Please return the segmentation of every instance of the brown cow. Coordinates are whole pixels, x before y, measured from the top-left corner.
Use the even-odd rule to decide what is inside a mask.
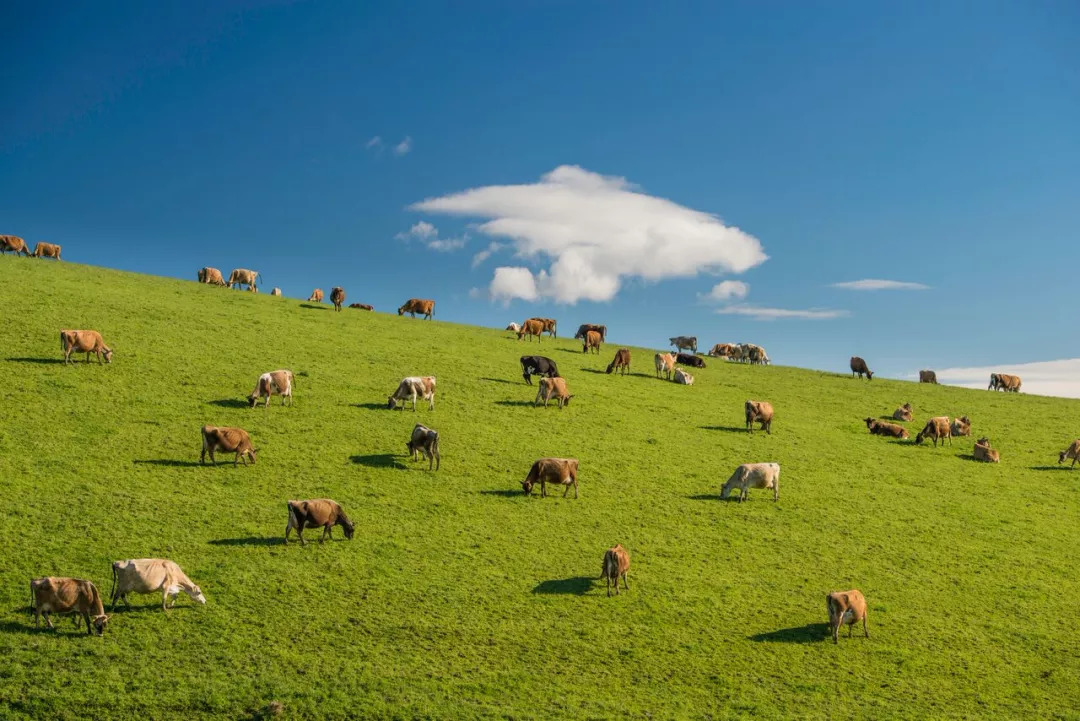
[[[206,425],[201,428],[202,442],[202,451],[200,457],[200,464],[204,464],[207,452],[209,452],[211,462],[216,466],[215,451],[235,453],[234,467],[243,458],[246,467],[248,456],[251,460],[253,466],[256,462],[256,452],[251,443],[249,435],[245,430],[233,427],[217,427]]]
[[[1000,462],[1000,456],[999,451],[990,447],[990,443],[988,438],[984,437],[978,440],[974,447],[973,454],[976,460],[987,462],[996,463]]]
[[[927,383],[936,384],[938,383],[935,371],[931,370],[919,370],[919,383]]]
[[[353,303],[349,305],[349,308],[360,309],[368,311],[373,311],[373,306],[368,304]]]
[[[1072,442],[1069,447],[1059,453],[1059,465],[1071,457],[1072,461],[1070,468],[1075,467],[1078,458],[1080,458],[1080,438]]]
[[[295,383],[295,376],[291,370],[284,369],[261,374],[253,391],[248,397],[251,407],[255,406],[260,398],[266,396],[265,407],[269,407],[271,396],[276,393],[282,396],[282,405],[287,404],[291,405],[293,400],[292,393]]]
[[[951,433],[953,437],[971,436],[971,423],[970,418],[966,416],[962,416],[953,420],[951,424]]]
[[[102,636],[108,618],[96,587],[91,581],[64,577],[44,577],[29,581],[32,599],[31,607],[35,617],[35,626],[39,626],[43,614],[48,628],[54,628],[50,618],[50,613],[64,614],[69,613],[82,614],[87,627],[87,633],[91,635],[95,631]]]
[[[829,593],[827,597],[827,606],[830,630],[834,643],[838,643],[839,628],[846,623],[849,629],[849,639],[852,634],[852,626],[860,620],[862,623],[865,637],[869,638],[867,626],[867,608],[865,599],[862,593],[855,589],[846,591]]]
[[[543,328],[544,332],[548,332],[550,336],[557,338],[557,322],[555,319],[545,318],[539,318],[543,323],[544,327]]]
[[[630,566],[630,560],[627,552],[619,543],[605,552],[602,567],[601,579],[606,579],[607,597],[611,596],[611,586],[614,582],[616,596],[620,594],[618,582],[621,576],[625,588],[628,590],[627,573]]]
[[[765,431],[771,435],[771,424],[773,420],[773,408],[769,402],[760,402],[751,400],[747,400],[744,405],[746,428],[748,432],[753,433],[753,422],[760,422],[760,429]]]
[[[952,442],[951,428],[948,416],[934,417],[928,420],[922,431],[917,434],[915,442],[921,445],[923,438],[933,438],[935,447],[936,447],[940,438],[944,446],[944,439],[948,438],[951,446]]]
[[[406,377],[400,382],[398,387],[392,395],[388,397],[388,409],[393,410],[396,406],[398,401],[402,401],[402,408],[404,411],[405,404],[411,400],[415,413],[418,399],[429,400],[429,410],[434,410],[434,399],[436,388],[436,379],[434,375],[425,377]]]
[[[570,400],[573,396],[569,394],[565,379],[561,377],[545,377],[540,379],[538,393],[534,402],[534,406],[538,404],[542,398],[546,408],[550,399],[554,396],[557,400],[559,408],[569,404]]]
[[[517,333],[518,341],[524,337],[529,335],[530,343],[534,335],[538,342],[541,342],[541,334],[543,331],[543,324],[542,320],[534,318],[530,318],[523,323],[520,329]]]
[[[61,259],[61,245],[43,242],[38,242],[35,247],[33,254],[34,257],[50,257],[59,260]]]
[[[596,354],[600,353],[602,339],[600,333],[596,331],[588,331],[583,342],[583,352],[587,353],[591,348]]]
[[[610,374],[619,369],[624,376],[629,370],[631,357],[629,349],[623,348],[617,351],[612,362],[606,369],[606,373]]]
[[[198,283],[209,284],[223,286],[227,285],[222,276],[220,270],[210,267],[203,267],[198,272]]]
[[[865,422],[871,434],[907,439],[909,438],[909,433],[906,429],[899,425],[881,421],[867,417]]]
[[[989,389],[996,390],[1002,390],[1006,392],[1019,392],[1021,385],[1021,380],[1019,376],[1006,374],[991,374]]]
[[[226,286],[231,289],[234,284],[238,286],[244,285],[248,285],[250,291],[257,294],[257,288],[256,283],[259,276],[259,272],[243,269],[234,269],[231,273]]]
[[[12,235],[0,235],[0,252],[4,253],[11,251],[17,255],[21,253],[28,257],[32,256],[24,240],[20,237]]]
[[[657,353],[654,357],[654,361],[657,377],[663,374],[667,380],[671,380],[675,365],[675,355],[672,353]]]
[[[101,365],[103,355],[105,363],[111,363],[113,352],[105,343],[100,333],[93,330],[60,330],[61,347],[65,358],[65,364],[70,363],[70,357],[73,352],[84,352],[86,356],[86,362],[89,362],[90,354],[95,353]]]
[[[409,300],[398,309],[398,315],[401,316],[406,312],[410,313],[411,317],[415,318],[418,312],[426,319],[433,319],[434,300],[418,299],[414,298]]]
[[[575,488],[575,498],[578,498],[578,460],[566,458],[543,458],[534,462],[527,477],[521,484],[525,494],[530,495],[535,484],[539,483],[541,487],[541,497],[546,497],[546,484],[561,485],[567,486],[563,497],[565,498],[571,485]]]
[[[873,373],[869,369],[865,361],[861,357],[853,356],[850,360],[850,366],[853,377],[857,374],[860,379],[865,373],[867,380],[872,380]]]
[[[309,298],[308,297],[308,302],[316,302],[320,303],[323,302],[324,296],[322,289],[318,288],[314,288],[313,292]]]
[[[733,358],[735,353],[735,345],[730,343],[716,343],[713,347],[707,354],[708,356],[727,358]]]
[[[599,332],[603,341],[606,342],[606,326],[597,324],[581,324],[575,334],[574,339],[577,340],[582,340],[585,338],[585,334],[590,330]]]
[[[333,287],[331,291],[330,298],[335,307],[335,311],[340,312],[346,296],[344,289],[340,287]]]
[[[893,419],[908,422],[913,419],[913,410],[909,401],[893,412]]]
[[[307,500],[291,500],[287,502],[288,514],[288,522],[285,531],[285,542],[288,543],[290,530],[295,529],[301,545],[305,545],[301,532],[306,528],[313,528],[324,527],[324,532],[320,539],[320,544],[328,538],[332,538],[332,527],[339,524],[343,527],[345,538],[352,540],[354,533],[354,525],[347,517],[342,508],[337,502],[330,499],[323,498]]]

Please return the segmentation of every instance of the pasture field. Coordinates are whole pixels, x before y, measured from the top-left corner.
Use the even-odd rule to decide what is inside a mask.
[[[651,351],[633,348],[632,376],[603,374],[618,344],[588,356],[569,338],[529,344],[500,331],[352,310],[71,264],[2,257],[0,261],[0,362],[5,370],[0,396],[0,718],[264,718],[280,702],[283,718],[1039,718],[1080,719],[1080,472],[1057,466],[1057,453],[1080,434],[1080,402],[884,380],[856,381],[843,373],[855,348],[837,348],[836,373],[708,362],[691,388],[655,379]],[[28,579],[48,574],[89,578],[107,595],[113,559],[171,557],[203,588],[209,603],[196,608],[183,594],[167,615],[156,596],[133,597],[134,610],[118,610],[99,639],[61,619],[55,632],[35,630],[29,611]],[[887,415],[907,400],[916,408],[911,436],[931,414],[967,415],[1003,454],[1000,466],[974,462],[971,437],[937,449],[868,435],[862,418]],[[340,501],[357,527],[352,541],[283,545],[287,499],[325,497]],[[524,497],[519,486],[533,460],[548,455],[580,458],[580,499]],[[198,466],[201,424],[246,427],[259,453],[255,467]],[[534,408],[517,360],[525,352],[555,359],[575,396],[569,408]],[[871,638],[827,640],[825,594],[855,586],[867,595]],[[718,500],[721,486],[738,463],[777,460],[782,466],[780,501],[759,489],[743,504]],[[116,352],[111,366],[61,364],[60,328],[99,329]],[[285,367],[298,373],[294,407],[247,408],[244,401],[260,372]],[[384,404],[401,377],[436,374],[436,410],[390,412]],[[604,550],[618,541],[631,552],[630,591],[610,598],[597,580]],[[405,440],[416,421],[440,430],[443,462],[437,474],[405,457]],[[741,411],[746,398],[770,400],[777,409],[772,435],[744,433]],[[568,337],[580,321],[604,322],[570,308],[558,320]]]

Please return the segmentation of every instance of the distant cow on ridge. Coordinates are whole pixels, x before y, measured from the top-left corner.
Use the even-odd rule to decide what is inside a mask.
[[[697,337],[676,336],[669,339],[670,344],[674,346],[677,351],[688,349],[695,353],[697,350]]]
[[[340,312],[346,296],[344,289],[340,287],[334,287],[331,291],[330,298],[335,308],[335,311]]]
[[[860,379],[865,374],[867,380],[872,380],[873,373],[869,369],[865,361],[861,357],[853,356],[850,360],[850,367],[853,377],[857,374]]]
[[[403,305],[398,308],[398,315],[400,316],[407,312],[414,318],[418,312],[426,319],[433,319],[434,300],[412,298],[407,301]]]
[[[241,286],[246,284],[251,292],[257,293],[257,287],[256,283],[259,276],[257,271],[242,269],[234,269],[230,275],[230,277],[226,285],[231,289],[234,285]]]

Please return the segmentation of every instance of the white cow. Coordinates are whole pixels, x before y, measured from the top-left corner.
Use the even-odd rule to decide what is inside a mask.
[[[734,473],[724,485],[721,496],[723,498],[729,497],[731,490],[737,487],[740,491],[739,502],[746,500],[749,488],[774,489],[774,501],[778,501],[779,493],[779,485],[780,467],[778,463],[772,462],[770,463],[749,463],[738,466]]]
[[[115,609],[116,603],[121,600],[130,607],[126,597],[128,593],[162,593],[162,608],[167,611],[174,603],[179,592],[183,591],[194,601],[205,604],[207,600],[199,587],[192,582],[175,562],[167,559],[133,559],[113,562],[113,588],[111,594],[112,609]],[[170,596],[173,602],[165,605]]]
[[[292,371],[283,369],[264,373],[258,379],[256,387],[249,396],[250,404],[253,408],[264,395],[266,397],[265,406],[269,406],[271,395],[278,394],[282,396],[282,406],[287,402],[292,406],[292,391],[295,384],[295,377]]]
[[[694,376],[680,368],[675,368],[674,381],[676,384],[693,385],[694,381]]]
[[[429,410],[434,410],[434,400],[436,381],[434,375],[424,377],[408,377],[403,379],[394,393],[388,399],[388,406],[391,410],[395,408],[398,401],[403,401],[403,406],[411,400],[415,413],[418,398],[429,401]]]

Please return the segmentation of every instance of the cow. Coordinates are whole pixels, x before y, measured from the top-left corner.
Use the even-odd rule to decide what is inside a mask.
[[[418,299],[414,298],[406,301],[406,303],[399,307],[397,311],[399,316],[403,315],[405,312],[409,312],[414,319],[419,312],[426,319],[433,319],[434,300]]]
[[[1059,453],[1058,465],[1062,464],[1066,459],[1071,458],[1072,462],[1070,468],[1075,467],[1078,458],[1080,458],[1080,438],[1072,442],[1069,447]]]
[[[61,347],[65,360],[65,364],[71,363],[70,357],[73,352],[82,352],[86,353],[85,362],[89,362],[91,352],[96,355],[100,365],[104,356],[104,363],[110,363],[114,351],[106,345],[100,333],[93,330],[60,330]]]
[[[991,374],[990,379],[990,384],[987,390],[1002,390],[1006,392],[1019,392],[1021,385],[1021,380],[1019,376],[1006,374]]]
[[[205,456],[209,453],[212,464],[216,465],[215,452],[235,452],[234,467],[243,458],[246,467],[249,456],[253,466],[256,462],[256,452],[251,443],[249,435],[245,430],[233,427],[218,427],[206,425],[201,428],[202,442],[202,449],[200,457],[200,464],[204,464]]]
[[[602,338],[599,332],[595,331],[588,331],[583,342],[583,352],[587,353],[591,348],[596,354],[600,353]]]
[[[416,412],[417,400],[421,399],[429,401],[429,410],[433,410],[436,385],[436,379],[434,375],[424,377],[407,377],[402,380],[394,393],[388,397],[388,406],[392,411],[396,406],[398,401],[402,401],[402,411],[408,401],[412,401],[414,413]]]
[[[697,368],[705,368],[706,364],[702,358],[696,355],[683,353],[676,353],[676,363],[677,363]]]
[[[557,338],[557,323],[556,319],[544,318],[539,318],[543,323],[543,331],[548,333],[552,337]]]
[[[113,585],[110,595],[111,611],[115,611],[118,602],[123,601],[130,609],[131,605],[126,598],[128,593],[148,594],[158,592],[162,594],[161,606],[164,612],[173,606],[180,591],[184,592],[194,601],[202,604],[206,604],[206,599],[199,587],[191,581],[178,564],[170,560],[147,558],[116,561],[112,564],[112,573]]]
[[[38,242],[33,253],[33,257],[39,258],[41,257],[61,259],[61,246],[59,245],[45,242]]]
[[[938,383],[935,370],[919,370],[919,383],[925,383],[936,384]]]
[[[966,416],[962,416],[953,420],[950,427],[952,437],[971,436],[971,423],[970,418]]]
[[[763,347],[752,344],[747,344],[745,352],[748,360],[751,364],[770,365],[771,361]]]
[[[340,312],[346,296],[344,289],[340,287],[333,287],[331,291],[330,298],[335,308],[335,311]]]
[[[657,377],[660,377],[662,373],[666,379],[670,381],[674,370],[675,362],[675,358],[674,354],[668,353],[657,353],[654,357],[654,361]]]
[[[906,428],[895,424],[881,421],[869,417],[864,420],[868,429],[871,434],[893,437],[903,439],[909,439],[909,433]]]
[[[534,406],[539,404],[540,400],[543,399],[546,408],[549,401],[553,396],[557,399],[558,407],[561,408],[565,405],[569,405],[570,399],[574,396],[569,394],[565,379],[558,377],[540,378],[538,393],[534,402]]]
[[[606,326],[597,324],[581,324],[574,336],[574,340],[583,340],[588,331],[595,331],[600,333],[602,341],[606,342]]]
[[[12,235],[0,235],[0,252],[5,253],[11,251],[17,255],[21,253],[28,257],[32,256],[24,239],[20,237]]]
[[[730,343],[717,343],[710,350],[707,355],[714,357],[731,358],[735,349],[735,345]]]
[[[349,308],[359,309],[369,311],[373,311],[373,305],[367,304],[354,303],[349,305]]]
[[[88,634],[96,633],[102,636],[109,617],[105,613],[100,595],[96,587],[91,581],[64,577],[44,577],[30,580],[31,608],[35,617],[35,627],[39,626],[42,614],[44,615],[47,627],[53,629],[50,613],[65,614],[70,613],[81,614],[86,624]]]
[[[565,486],[564,499],[572,485],[575,491],[575,498],[578,498],[578,460],[567,458],[543,458],[534,462],[526,478],[522,483],[523,492],[527,495],[531,495],[532,489],[538,482],[541,486],[541,497],[546,497],[546,487],[548,483]]]
[[[694,377],[690,374],[681,368],[676,367],[674,373],[674,377],[673,379],[676,384],[690,385],[694,385]]]
[[[243,269],[234,269],[231,273],[226,286],[231,289],[234,285],[241,286],[246,284],[251,292],[257,293],[257,287],[256,283],[259,276],[259,272]]]
[[[630,561],[628,553],[619,543],[605,552],[602,564],[601,579],[606,579],[607,597],[611,596],[611,586],[614,582],[615,592],[619,596],[619,578],[622,578],[625,589],[628,590],[627,573],[630,566]]]
[[[771,403],[747,400],[744,405],[746,428],[749,433],[753,433],[753,425],[756,421],[760,423],[760,429],[765,431],[771,435],[771,424],[773,420],[773,408]]]
[[[324,532],[320,539],[320,544],[328,538],[332,538],[332,528],[336,525],[342,525],[344,532],[345,538],[351,540],[354,535],[354,525],[348,518],[340,505],[331,499],[291,500],[287,501],[288,515],[288,521],[285,531],[285,543],[288,543],[290,530],[296,529],[296,534],[302,546],[306,545],[301,532],[306,528],[313,528],[324,527]]]
[[[629,371],[631,358],[630,349],[622,348],[617,351],[613,360],[606,369],[606,373],[610,374],[619,369],[624,376]]]
[[[280,297],[282,296],[282,292],[280,288],[278,287],[274,287],[271,292],[271,296],[276,297]]]
[[[739,503],[748,499],[748,488],[772,489],[774,493],[774,503],[779,497],[780,464],[773,462],[767,463],[748,463],[739,465],[733,474],[724,485],[721,494],[721,498],[725,499],[730,496],[732,489],[739,488]]]
[[[518,341],[524,337],[529,336],[530,343],[534,335],[538,342],[541,342],[541,334],[543,331],[543,320],[535,318],[531,318],[524,321],[517,334]]]
[[[221,286],[225,286],[226,284],[219,269],[209,267],[203,267],[198,272],[198,283],[211,284]]]
[[[257,381],[256,387],[248,397],[250,407],[254,407],[261,398],[265,396],[265,407],[269,406],[272,395],[277,394],[282,395],[282,405],[288,404],[292,405],[293,400],[292,393],[295,383],[295,376],[291,370],[283,369],[261,374]]]
[[[933,438],[935,447],[937,446],[939,438],[944,446],[944,439],[947,438],[952,446],[951,428],[948,416],[942,417],[934,417],[928,420],[922,431],[917,434],[915,442],[921,445],[923,438]]]
[[[850,360],[850,367],[853,377],[857,374],[860,379],[865,374],[868,381],[872,379],[873,374],[869,369],[865,361],[861,357],[853,356]]]
[[[531,376],[536,375],[544,376],[551,378],[560,376],[556,363],[548,357],[529,355],[520,357],[520,362],[522,367],[524,380],[530,385],[532,385]]]
[[[413,460],[416,461],[419,453],[429,460],[429,471],[432,470],[433,462],[437,471],[441,465],[441,459],[439,449],[439,437],[438,432],[420,424],[416,424],[406,445]]]
[[[504,330],[509,331],[515,334],[522,328],[518,323],[514,322],[510,322]]]
[[[674,346],[677,351],[685,349],[688,349],[696,353],[697,349],[697,337],[676,336],[669,339],[670,344]]]
[[[849,639],[852,634],[852,626],[861,620],[865,637],[869,638],[867,626],[867,606],[862,593],[855,589],[827,594],[827,608],[829,619],[829,627],[834,643],[838,643],[839,628],[846,623],[849,629]]]
[[[895,410],[892,417],[896,420],[908,422],[913,419],[913,409],[909,401],[899,408]]]
[[[973,454],[975,459],[980,461],[994,463],[1000,462],[1000,456],[999,451],[990,447],[990,443],[988,438],[982,437],[976,443],[974,447]]]
[[[324,293],[321,288],[315,288],[310,297],[306,300],[309,302],[314,302],[319,303],[323,302],[324,297]]]

